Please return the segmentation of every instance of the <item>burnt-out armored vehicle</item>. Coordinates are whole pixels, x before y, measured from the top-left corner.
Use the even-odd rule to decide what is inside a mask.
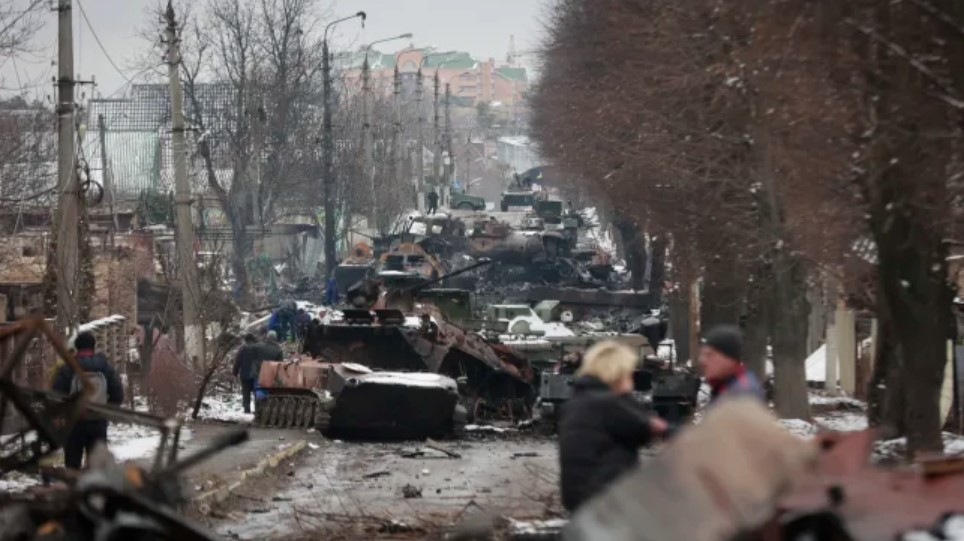
[[[634,393],[638,399],[651,406],[654,411],[671,423],[677,424],[690,418],[695,411],[701,380],[687,370],[674,367],[669,362],[654,356],[648,356],[642,359],[634,374]],[[572,395],[571,387],[577,367],[577,361],[567,359],[562,361],[553,370],[543,371],[540,377],[539,400],[539,412],[541,419],[553,424],[557,421],[560,408]]]
[[[370,300],[371,306],[343,310],[338,316],[312,322],[304,340],[302,361],[295,363],[266,363],[262,366],[258,422],[268,426],[315,426],[330,433],[351,436],[392,437],[423,437],[441,435],[457,428],[460,420],[502,417],[513,418],[530,416],[535,397],[532,371],[527,362],[509,348],[489,343],[480,335],[448,322],[431,299],[438,300],[439,296],[418,296],[425,286],[447,279],[445,275],[428,282],[416,274],[383,275],[375,282],[350,294],[354,300]],[[454,295],[455,303],[463,302],[464,296]]]
[[[431,373],[375,371],[365,366],[352,363],[324,363],[305,357],[295,361],[263,363],[259,381],[261,395],[256,403],[256,424],[269,427],[295,427],[314,428],[327,435],[350,438],[380,437],[385,438],[410,438],[441,437],[452,434],[465,420],[464,410],[459,410],[457,383],[450,378]]]
[[[668,328],[666,316],[657,312],[642,321],[638,334],[621,335],[628,338],[633,336],[638,343],[626,345],[636,346],[644,353],[634,374],[634,390],[638,398],[648,404],[662,417],[672,423],[677,424],[690,418],[696,409],[701,378],[686,368],[677,366],[672,359],[658,356],[658,346],[666,339]],[[572,382],[581,362],[581,348],[566,354],[552,369],[543,371],[540,376],[539,411],[542,418],[553,423],[556,421],[560,406],[570,398]],[[613,338],[601,336],[594,340],[589,336],[582,336],[583,344],[587,347],[596,341]]]

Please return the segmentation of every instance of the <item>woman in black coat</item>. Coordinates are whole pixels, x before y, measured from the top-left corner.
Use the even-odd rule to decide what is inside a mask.
[[[573,397],[563,406],[560,427],[560,454],[562,501],[567,510],[574,511],[624,473],[639,465],[639,449],[667,431],[667,422],[650,412],[629,394],[633,391],[633,374],[638,363],[638,356],[625,346],[614,342],[602,342],[592,347],[587,353],[573,385]]]

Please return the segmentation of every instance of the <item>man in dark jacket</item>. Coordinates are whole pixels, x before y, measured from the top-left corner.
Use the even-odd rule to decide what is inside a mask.
[[[253,334],[249,333],[244,336],[244,343],[238,351],[236,356],[232,373],[236,377],[240,378],[242,397],[242,402],[244,413],[251,413],[250,406],[253,389],[259,374],[254,372],[256,365],[259,365],[257,357],[257,341]]]
[[[93,403],[118,405],[123,402],[124,394],[122,381],[105,356],[95,352],[96,344],[96,337],[91,332],[81,332],[75,339],[76,359],[83,373],[75,374],[73,369],[66,363],[58,370],[52,386],[53,390],[66,395],[77,393],[83,389],[83,379],[89,381],[94,389],[94,394],[88,399]],[[97,442],[107,443],[108,421],[93,414],[87,414],[84,418],[77,422],[68,436],[64,449],[66,468],[81,469],[85,451],[88,456]]]
[[[439,203],[439,195],[434,189],[427,194],[428,206],[428,214],[433,215],[437,212]]]
[[[633,389],[633,374],[638,363],[638,356],[625,346],[614,342],[602,342],[592,347],[586,354],[573,385],[573,397],[562,407],[559,431],[562,501],[567,510],[573,511],[625,473],[639,465],[639,449],[667,431],[667,423],[648,411],[630,395]]]
[[[260,374],[260,369],[262,361],[282,361],[284,358],[284,352],[278,344],[278,339],[277,334],[273,331],[268,331],[265,342],[257,345],[256,362],[256,374]]]
[[[699,354],[699,362],[704,376],[711,387],[711,403],[723,396],[744,395],[753,396],[765,402],[765,392],[757,377],[747,370],[742,360],[742,334],[736,326],[719,326],[712,329],[705,335]]]

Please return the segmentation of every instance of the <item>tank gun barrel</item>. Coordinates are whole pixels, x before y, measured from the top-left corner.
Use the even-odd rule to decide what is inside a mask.
[[[492,263],[491,259],[487,258],[482,258],[476,263],[467,267],[449,273],[434,279],[409,286],[400,289],[401,292],[412,292],[430,286],[448,279],[471,271],[481,267],[486,266]]]

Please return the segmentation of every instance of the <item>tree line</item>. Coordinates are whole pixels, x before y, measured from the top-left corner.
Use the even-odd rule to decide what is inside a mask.
[[[949,339],[955,339],[954,288],[948,277],[949,246],[960,230],[963,73],[956,69],[964,54],[964,6],[948,0],[911,0],[896,3],[883,0],[682,0],[670,3],[647,0],[559,0],[550,10],[541,79],[532,95],[533,132],[548,160],[567,173],[573,186],[607,194],[616,220],[638,233],[666,239],[672,279],[685,286],[700,280],[701,324],[740,323],[745,331],[750,366],[761,371],[768,344],[773,348],[776,411],[785,418],[809,417],[805,379],[807,318],[821,288],[853,307],[873,312],[880,326],[869,412],[871,420],[907,435],[909,452],[942,448],[939,397]],[[684,290],[678,297],[682,307],[689,299]],[[869,255],[856,246],[871,246]]]

